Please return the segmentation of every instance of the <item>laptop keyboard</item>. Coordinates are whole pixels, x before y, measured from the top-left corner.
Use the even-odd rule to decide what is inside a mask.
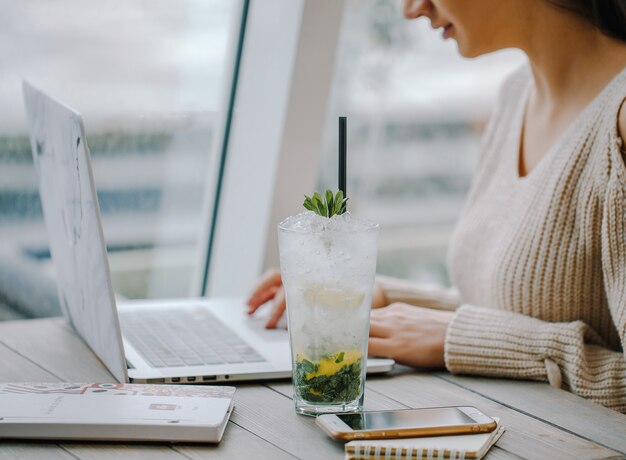
[[[167,367],[198,366],[206,365],[265,362],[264,358],[241,339],[206,309],[185,310],[180,308],[170,310],[154,310],[139,312],[121,312],[120,316],[124,335],[151,366],[158,368]]]

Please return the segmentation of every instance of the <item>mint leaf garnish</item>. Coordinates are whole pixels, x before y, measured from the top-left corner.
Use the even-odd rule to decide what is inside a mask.
[[[346,204],[349,198],[344,198],[342,190],[339,190],[333,197],[333,192],[330,190],[326,190],[324,198],[320,193],[315,192],[312,197],[305,195],[305,199],[303,205],[307,210],[312,211],[321,216],[330,218],[334,215],[340,215],[346,213]]]

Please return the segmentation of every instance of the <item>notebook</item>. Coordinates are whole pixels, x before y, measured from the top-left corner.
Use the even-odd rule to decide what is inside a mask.
[[[214,443],[220,441],[233,408],[234,387],[220,386],[147,385],[103,383],[0,383],[0,439],[26,439],[124,441],[208,442]]]
[[[412,438],[358,441],[352,441],[345,444],[345,460],[408,459],[416,460],[425,459],[455,459],[459,460],[468,459],[481,459],[496,442],[504,432],[504,428],[500,423],[498,418],[494,418],[497,423],[496,429],[490,433]]]

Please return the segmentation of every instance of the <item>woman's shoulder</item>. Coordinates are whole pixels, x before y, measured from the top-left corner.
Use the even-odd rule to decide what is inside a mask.
[[[597,120],[593,128],[597,148],[593,157],[595,161],[600,178],[604,181],[608,181],[608,185],[618,186],[626,191],[626,169],[624,153],[626,149],[624,145],[626,133],[626,67],[611,82],[605,89],[604,98],[596,108],[598,112]]]
[[[495,103],[488,123],[482,138],[482,147],[483,153],[487,150],[488,145],[492,142],[494,137],[507,136],[515,120],[515,115],[520,107],[520,104],[524,104],[528,86],[532,81],[532,76],[529,65],[526,63],[515,68],[503,79],[498,91]]]
[[[626,144],[624,140],[626,137],[626,100],[622,100],[620,106],[618,110],[618,130],[617,134],[618,138],[618,142],[622,155],[626,154]]]
[[[623,157],[626,152],[626,68],[624,68],[616,78],[618,80],[616,86],[615,92],[613,96],[613,106],[614,118],[616,118],[616,130],[615,134],[616,138],[616,142],[620,150],[620,155]],[[612,112],[609,109],[609,114]]]
[[[499,94],[498,98],[500,102],[513,99],[519,99],[519,98],[532,82],[532,74],[528,63],[523,63],[512,70],[503,80],[499,90]]]
[[[528,62],[524,62],[513,69],[504,79],[501,88],[501,92],[509,89],[513,89],[519,87],[526,88],[532,81],[532,73]]]

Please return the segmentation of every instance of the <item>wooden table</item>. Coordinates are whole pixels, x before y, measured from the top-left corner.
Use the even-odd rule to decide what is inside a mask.
[[[474,405],[489,415],[499,417],[507,430],[485,458],[492,459],[589,459],[626,458],[626,416],[584,400],[567,392],[550,388],[547,384],[454,376],[444,372],[427,373],[401,367],[391,375],[368,378],[365,401],[368,410],[445,405]],[[291,384],[287,380],[261,383],[238,384],[234,411],[222,442],[215,446],[49,442],[0,442],[0,459],[151,459],[231,459],[250,458],[273,459],[343,459],[343,445],[330,439],[316,427],[312,418],[294,414]],[[88,382],[113,382],[113,378],[64,320],[56,318],[5,322],[0,323],[0,381],[54,382],[59,381]]]

